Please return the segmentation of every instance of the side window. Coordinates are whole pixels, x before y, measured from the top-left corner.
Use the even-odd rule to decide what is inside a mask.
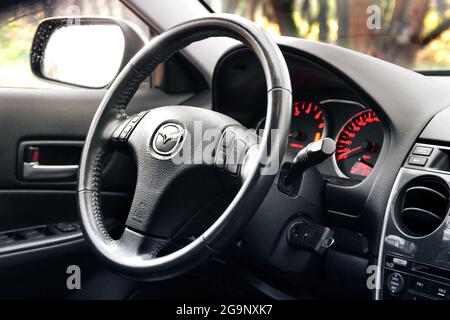
[[[60,85],[54,84],[38,79],[32,74],[29,61],[29,55],[34,34],[40,21],[46,18],[58,16],[106,16],[124,19],[138,26],[143,32],[146,38],[150,38],[150,32],[148,27],[134,14],[118,0],[39,0],[35,1],[26,1],[19,4],[13,4],[8,6],[0,11],[0,87],[19,88],[38,88],[61,87]]]

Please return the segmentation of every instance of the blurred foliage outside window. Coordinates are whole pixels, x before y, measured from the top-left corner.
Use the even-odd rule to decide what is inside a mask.
[[[274,34],[292,36],[312,40],[326,42],[362,52],[414,70],[450,70],[450,0],[205,0],[215,12],[233,13],[249,18],[265,29]]]
[[[55,85],[37,78],[33,75],[30,68],[29,57],[32,41],[39,22],[43,19],[58,16],[77,16],[81,15],[102,16],[108,16],[125,19],[137,25],[149,36],[149,31],[148,27],[118,0],[35,0],[26,2],[23,4],[11,5],[5,9],[0,10],[0,87],[25,88],[60,88],[65,86],[59,85]]]

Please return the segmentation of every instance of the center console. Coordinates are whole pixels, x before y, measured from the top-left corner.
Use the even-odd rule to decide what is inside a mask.
[[[380,287],[377,293],[377,298],[387,300],[450,300],[450,223],[449,212],[450,190],[450,148],[438,144],[418,143],[413,148],[400,172],[393,189],[387,209],[380,251],[379,267],[380,275],[379,281]]]

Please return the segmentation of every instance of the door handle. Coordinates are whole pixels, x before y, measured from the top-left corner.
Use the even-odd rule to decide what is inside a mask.
[[[77,174],[79,167],[78,165],[41,165],[37,162],[33,162],[29,163],[23,163],[23,178],[30,180],[49,180],[66,179],[74,177]]]
[[[81,156],[81,152],[84,145],[83,141],[25,141],[19,144],[18,155],[18,169],[17,171],[19,179],[26,181],[32,181],[63,182],[71,183],[75,181],[79,167],[78,163]]]

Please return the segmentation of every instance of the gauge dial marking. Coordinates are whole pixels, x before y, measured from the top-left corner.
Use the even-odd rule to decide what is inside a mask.
[[[346,177],[360,180],[370,175],[377,160],[382,146],[384,135],[380,120],[373,110],[369,109],[362,112],[352,117],[344,126],[339,133],[335,158],[338,170]]]
[[[303,149],[311,143],[321,140],[326,136],[327,132],[326,112],[322,109],[320,105],[316,105],[315,103],[306,101],[301,101],[293,103],[293,114],[291,126],[289,134],[288,150],[297,154],[299,150]],[[264,129],[264,125],[265,119],[261,119],[255,129],[259,132]]]
[[[313,142],[318,141],[323,138],[326,133],[326,126],[325,113],[319,105],[309,101],[300,101],[293,104],[293,116],[290,133],[289,134],[289,148],[294,151],[297,152]]]

